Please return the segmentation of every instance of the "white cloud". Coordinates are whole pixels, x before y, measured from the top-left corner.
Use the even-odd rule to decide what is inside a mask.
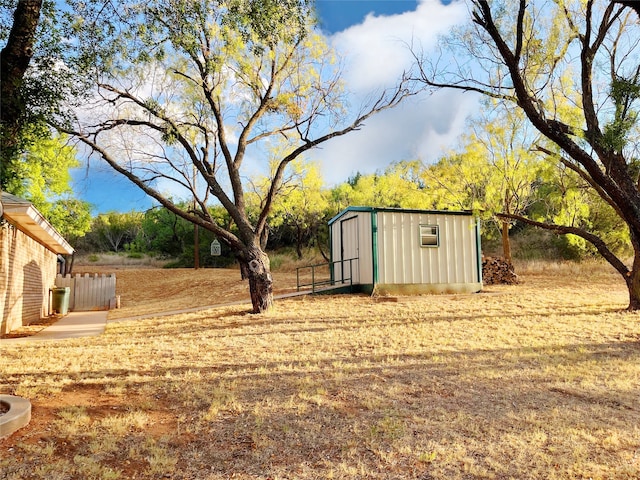
[[[357,91],[369,90],[385,85],[393,84],[402,72],[411,64],[412,57],[407,45],[413,43],[427,50],[435,46],[438,36],[448,32],[452,26],[462,21],[468,17],[467,7],[461,2],[455,2],[449,5],[442,5],[440,0],[423,0],[415,11],[389,16],[377,16],[369,14],[361,24],[353,26],[334,35],[331,40],[333,45],[339,52],[347,57],[349,62],[345,79],[352,88]]]
[[[421,160],[426,163],[433,163],[445,152],[455,145],[464,130],[466,118],[477,109],[477,97],[470,95],[465,96],[453,91],[440,91],[429,97],[410,99],[396,108],[382,113],[368,120],[361,130],[331,140],[318,149],[312,151],[308,157],[320,162],[325,180],[329,185],[339,184],[357,172],[365,174],[384,169],[395,161],[408,160]]]
[[[369,173],[383,169],[394,161],[419,159],[427,163],[432,162],[456,142],[463,131],[466,117],[477,108],[477,96],[452,91],[440,91],[433,94],[410,98],[398,107],[381,113],[371,118],[361,130],[330,141],[307,156],[320,162],[325,180],[329,185],[340,183],[356,172]],[[468,20],[468,11],[464,2],[454,2],[445,6],[438,0],[423,0],[415,11],[391,16],[367,16],[363,22],[333,35],[329,40],[343,58],[346,86],[355,99],[364,98],[369,93],[393,86],[404,71],[411,68],[413,58],[408,48],[412,43],[427,52],[434,47],[439,36],[449,31],[455,25]],[[358,100],[353,100],[351,107],[356,109]]]

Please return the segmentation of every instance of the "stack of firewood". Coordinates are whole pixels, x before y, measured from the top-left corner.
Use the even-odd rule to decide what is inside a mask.
[[[513,285],[518,283],[518,277],[514,270],[512,263],[500,257],[483,257],[482,267],[483,283],[484,285],[505,284]]]

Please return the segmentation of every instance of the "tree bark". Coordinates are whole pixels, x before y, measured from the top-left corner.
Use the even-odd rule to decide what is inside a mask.
[[[302,249],[302,230],[300,226],[296,224],[296,251],[298,259],[300,260],[303,258]]]
[[[630,8],[636,11],[636,12],[640,17],[640,5],[637,1],[635,1],[614,0],[613,4],[614,3],[618,3]]]
[[[512,264],[512,258],[510,241],[509,234],[509,227],[510,223],[504,221],[501,223],[502,241],[503,251],[503,255],[506,261]]]
[[[234,255],[240,267],[241,279],[242,280],[248,280],[249,276],[249,268],[247,262],[244,261],[242,256],[237,253]]]
[[[610,5],[602,11],[602,17],[598,26],[593,1],[586,2],[584,25],[584,31],[577,35],[580,45],[580,78],[581,102],[584,124],[568,125],[557,119],[557,111],[545,110],[545,94],[552,93],[553,81],[549,81],[549,90],[537,89],[530,81],[527,71],[527,54],[537,47],[526,38],[526,11],[530,4],[524,0],[520,0],[516,24],[506,26],[503,34],[500,19],[497,24],[493,17],[492,3],[486,0],[474,0],[473,22],[488,34],[498,53],[500,67],[507,67],[510,85],[501,84],[499,89],[485,89],[477,84],[445,84],[449,87],[478,91],[484,94],[513,102],[524,111],[532,125],[543,135],[562,149],[580,168],[581,174],[595,189],[605,202],[612,206],[629,229],[635,254],[633,265],[630,269],[611,251],[601,238],[581,228],[541,223],[508,214],[497,215],[502,218],[516,219],[563,234],[575,234],[590,242],[598,251],[623,277],[629,290],[629,310],[640,310],[640,194],[637,183],[625,157],[605,137],[601,123],[600,112],[604,108],[594,99],[594,66],[598,63],[597,56],[601,50],[616,51],[610,58],[612,79],[616,74],[617,44],[605,44],[608,35],[614,32],[614,25],[620,14],[620,9],[615,9]],[[583,148],[575,137],[586,140],[590,149]],[[612,98],[612,103],[617,107],[621,106],[620,101]],[[627,6],[635,6],[635,2],[618,2]],[[577,24],[568,16],[569,22],[573,29]],[[568,15],[568,10],[564,8],[564,14]]]
[[[270,309],[273,305],[273,281],[270,269],[270,262],[266,253],[264,253],[260,247],[254,246],[246,249],[243,253],[247,268],[249,284],[253,313],[261,313]]]
[[[223,16],[188,5],[184,8],[171,2],[162,14],[152,14],[145,18],[123,15],[122,22],[143,20],[154,38],[165,38],[176,60],[183,68],[169,70],[177,82],[171,88],[188,90],[182,98],[203,98],[205,102],[191,108],[188,101],[184,102],[185,110],[168,108],[161,83],[157,83],[157,101],[149,102],[145,94],[122,87],[121,79],[115,78],[113,84],[99,82],[95,85],[103,93],[102,99],[115,116],[105,112],[97,123],[88,119],[87,125],[72,129],[65,125],[56,125],[59,131],[73,135],[113,168],[173,213],[210,231],[229,245],[240,264],[242,273],[248,275],[254,312],[266,311],[273,304],[272,281],[268,257],[265,253],[269,230],[267,222],[275,197],[280,193],[288,165],[308,151],[332,139],[360,129],[371,116],[399,104],[403,99],[417,94],[407,74],[403,74],[396,87],[385,90],[363,107],[352,121],[335,117],[335,124],[315,138],[315,124],[326,115],[334,116],[334,109],[326,106],[340,99],[339,70],[328,72],[323,58],[317,58],[314,52],[323,45],[309,44],[287,27],[287,35],[274,34],[266,38],[252,35],[245,49],[222,55],[225,64],[219,64],[219,29],[210,25],[224,26]],[[272,178],[256,220],[248,214],[245,193],[243,164],[247,150],[281,134],[288,139],[283,155],[275,164]],[[174,161],[174,150],[193,165],[197,173],[205,182],[206,188],[188,187],[202,210],[197,214],[175,203],[153,185],[153,178],[164,178],[184,187],[182,170]],[[108,140],[112,134],[132,128],[153,136],[172,137],[171,148],[163,148],[159,157],[154,151],[140,152],[141,156],[148,156],[151,162],[129,162],[121,147]],[[236,106],[235,92],[230,98],[224,71],[242,69],[251,64],[255,69],[237,77],[233,89],[243,101]],[[303,100],[303,112],[292,114],[283,107],[273,108],[273,97],[279,94],[289,96],[292,105]],[[229,227],[224,228],[207,207],[214,196],[229,215]],[[228,138],[229,125],[240,126],[232,138]],[[323,71],[322,75],[297,75],[303,71]],[[272,22],[271,11],[258,9]],[[192,54],[192,38],[196,43],[197,55]],[[139,45],[147,50],[146,40],[141,37]],[[122,108],[128,105],[137,105],[136,109]],[[136,48],[129,54],[136,56]],[[265,2],[252,2],[259,6]]]
[[[640,267],[634,267],[629,273],[626,282],[627,286],[629,295],[629,302],[628,311],[635,311],[640,310]],[[636,254],[636,258],[634,260],[634,265],[638,260],[638,254]]]
[[[73,272],[73,268],[75,260],[75,252],[70,255],[67,256],[67,261],[65,265],[65,275],[71,275]]]
[[[3,151],[14,145],[20,128],[25,107],[22,100],[21,88],[24,77],[32,57],[36,31],[39,22],[42,0],[18,0],[14,16],[14,21],[5,46],[0,53],[0,106],[0,123],[3,128]]]
[[[633,264],[630,270],[624,276],[629,295],[629,302],[628,311],[635,311],[640,310],[640,245],[639,236],[631,232],[631,241],[634,251],[634,255]]]
[[[18,0],[11,30],[4,48],[0,52],[0,195],[8,180],[6,171],[8,166],[16,154],[19,143],[18,139],[22,125],[25,109],[20,91],[23,79],[33,54],[33,46],[43,0]],[[3,207],[0,199],[0,217],[3,213]]]

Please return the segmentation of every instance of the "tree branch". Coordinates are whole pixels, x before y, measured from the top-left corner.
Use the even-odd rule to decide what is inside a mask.
[[[576,173],[595,190],[601,198],[615,210],[618,215],[622,217],[622,213],[619,208],[604,189],[594,181],[594,179],[586,172],[569,160],[560,155],[549,150],[537,144],[536,150],[541,152],[553,158],[556,158],[565,166]]]
[[[148,182],[121,166],[106,150],[86,136],[78,132],[67,129],[60,128],[60,130],[74,136],[80,141],[86,145],[94,152],[98,154],[115,170],[124,176],[146,193],[148,195],[156,200],[168,210],[190,222],[198,225],[214,233],[234,248],[241,248],[242,244],[236,236],[218,225],[210,221],[205,221],[201,216],[191,213],[180,208],[155,189],[149,186]]]
[[[527,224],[551,231],[558,234],[572,234],[581,237],[590,243],[595,247],[602,257],[606,259],[619,273],[625,277],[630,273],[628,267],[619,259],[611,251],[602,239],[595,235],[585,230],[580,228],[540,222],[535,221],[519,215],[500,213],[495,215],[500,218],[520,221]]]
[[[312,140],[307,139],[303,144],[295,149],[283,158],[278,165],[265,200],[260,216],[256,225],[256,232],[260,232],[265,228],[267,217],[269,213],[274,199],[283,179],[285,170],[288,164],[305,152],[331,139],[359,129],[368,118],[384,110],[392,108],[397,105],[408,96],[416,95],[419,92],[409,90],[405,87],[408,80],[407,76],[403,74],[403,78],[399,84],[391,93],[385,92],[376,100],[371,108],[365,113],[359,116],[348,126],[342,129],[333,131]]]

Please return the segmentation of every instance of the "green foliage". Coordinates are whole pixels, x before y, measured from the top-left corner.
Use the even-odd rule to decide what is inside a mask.
[[[135,239],[140,228],[143,214],[138,212],[121,213],[115,212],[111,212],[98,215],[93,221],[91,229],[90,241],[102,251],[110,251],[117,252]]]
[[[357,174],[331,190],[331,217],[350,205],[395,208],[430,208],[431,205],[427,186],[421,177],[423,169],[422,165],[416,161],[402,161],[390,165],[385,171],[367,175]]]
[[[118,251],[124,248],[129,258],[140,258],[145,255],[161,258],[174,258],[168,265],[169,268],[194,266],[194,225],[163,207],[156,207],[142,213],[138,212],[122,213],[112,212],[100,215],[93,221],[92,229],[85,242],[85,248],[103,251]],[[235,259],[228,248],[223,245],[223,256],[213,257],[210,253],[210,245],[215,236],[205,229],[199,228],[199,262],[201,267],[225,267],[234,263]],[[229,224],[228,214],[220,207],[212,207],[210,211],[213,217],[221,224]]]
[[[66,138],[57,136],[51,137],[38,136],[34,132],[29,141],[29,145],[24,153],[9,166],[3,166],[4,190],[32,202],[35,207],[65,238],[73,239],[83,236],[90,228],[90,205],[86,202],[74,198],[71,186],[71,176],[69,170],[79,165],[75,149],[65,143]]]
[[[272,254],[274,255],[270,255],[270,267],[272,271],[277,271],[284,264],[286,259],[284,255]]]
[[[572,169],[557,163],[556,158],[547,158],[535,189],[535,201],[527,211],[530,218],[538,221],[581,228],[589,231],[600,237],[615,254],[623,257],[632,253],[628,227],[621,222],[616,212]],[[593,246],[582,238],[572,235],[568,235],[558,240],[557,247],[566,251],[566,258],[572,258],[596,255],[597,253]]]
[[[576,248],[575,244],[571,242],[569,235],[557,235],[551,232],[530,226],[519,226],[511,236],[513,257],[522,260],[576,260],[586,258],[587,254],[583,249]]]
[[[76,136],[95,150],[114,148],[102,157],[116,168],[126,168],[136,183],[165,205],[170,201],[158,188],[156,180],[173,181],[183,197],[197,197],[203,227],[214,232],[246,260],[256,245],[264,242],[266,235],[264,218],[268,215],[274,195],[269,193],[253,203],[244,184],[249,175],[244,171],[243,160],[248,149],[260,159],[278,138],[277,162],[269,178],[276,193],[287,188],[280,185],[281,175],[288,163],[316,144],[332,137],[324,134],[317,142],[312,140],[319,130],[330,128],[345,117],[341,108],[342,92],[338,67],[323,36],[314,31],[310,5],[304,0],[205,0],[200,2],[156,0],[142,4],[116,1],[103,6],[96,0],[80,1],[72,0],[69,21],[81,52],[78,61],[82,71],[100,77],[108,112],[117,111],[117,121],[106,116],[97,120]],[[131,248],[171,250],[181,256],[190,248],[179,222],[166,224],[164,231],[145,228]],[[193,222],[192,206],[175,204],[171,210]],[[223,218],[210,206],[214,196],[230,213]],[[141,137],[153,139],[151,150],[132,145]],[[122,146],[110,141],[116,136],[124,141]],[[95,135],[87,134],[87,130],[96,129]]]
[[[300,258],[303,247],[318,241],[318,232],[326,224],[329,205],[327,192],[323,188],[323,181],[317,165],[296,160],[288,165],[289,174],[273,204],[269,218],[270,236],[271,245],[294,244]],[[257,190],[254,202],[263,197],[273,181],[264,177],[256,182]]]
[[[241,32],[244,40],[248,41],[254,36],[265,40],[268,44],[273,45],[283,38],[286,43],[294,43],[307,35],[306,22],[310,15],[310,6],[308,0],[230,0],[228,4],[228,15],[224,22],[233,24],[237,30]]]
[[[425,171],[424,180],[430,187],[432,201],[438,209],[453,205],[457,208],[472,210],[486,220],[493,220],[498,213],[524,213],[531,203],[534,191],[534,185],[540,174],[540,158],[530,150],[535,139],[527,129],[522,114],[505,109],[500,109],[491,116],[487,114],[469,124],[471,133],[462,138],[460,151],[445,157]],[[495,110],[497,106],[487,103],[485,108]]]
[[[89,230],[91,226],[91,207],[89,203],[78,199],[67,197],[55,201],[46,215],[50,223],[60,232],[63,237],[72,242],[85,235]]]
[[[67,0],[70,8],[63,14],[65,30],[69,36],[76,39],[78,54],[71,59],[77,70],[89,74],[98,72],[113,75],[119,72],[134,71],[134,66],[166,60],[178,53],[186,53],[190,58],[202,61],[207,70],[220,71],[225,48],[218,50],[219,45],[209,44],[211,56],[200,59],[203,54],[202,46],[203,34],[211,39],[219,35],[228,48],[235,48],[234,44],[240,42],[255,54],[262,54],[267,46],[274,46],[281,42],[293,44],[305,37],[308,31],[307,24],[311,12],[307,0],[205,0],[198,2],[187,0],[157,0],[140,3],[122,0],[105,3],[99,0]]]
[[[541,134],[534,147],[549,156],[558,169],[555,176],[562,176],[564,167],[576,175],[578,188],[549,188],[550,197],[539,196],[540,203],[549,205],[548,212],[541,215],[545,222],[540,226],[559,233],[570,233],[580,236],[581,240],[568,236],[566,242],[579,250],[586,251],[585,239],[596,244],[599,252],[624,279],[629,291],[629,310],[640,310],[640,237],[637,150],[639,135],[637,101],[640,97],[640,70],[638,66],[638,17],[622,5],[635,2],[604,2],[571,0],[552,2],[520,2],[514,9],[506,2],[472,1],[470,23],[443,41],[449,51],[458,55],[449,67],[440,68],[446,61],[429,62],[425,57],[417,61],[424,83],[432,87],[479,92],[486,98],[503,100],[524,113],[532,127]],[[633,247],[633,263],[613,251],[626,234],[629,238],[628,247]],[[609,237],[605,225],[611,226],[609,208],[618,216],[614,238]],[[530,221],[526,209],[519,217]],[[594,194],[600,197],[599,202],[591,199]]]
[[[28,199],[33,202],[36,208],[40,208],[49,198],[58,196],[71,192],[70,185],[71,177],[68,169],[79,166],[74,147],[66,146],[64,137],[43,138],[35,137],[30,140],[30,146],[17,162],[12,165],[12,169],[3,168],[4,189],[13,194]]]
[[[464,186],[473,195],[483,191],[480,175],[464,177],[459,173],[461,157],[445,157],[434,166],[424,167],[415,162],[400,162],[377,174],[359,175],[331,189],[324,187],[316,165],[296,162],[292,167],[282,195],[276,203],[269,219],[270,236],[269,245],[271,249],[296,251],[295,256],[313,246],[328,247],[327,221],[340,210],[350,205],[367,205],[387,207],[457,209],[465,206],[448,200],[451,192]],[[534,201],[527,209],[528,216],[543,221],[557,220],[574,226],[587,227],[601,235],[614,250],[622,254],[630,253],[628,231],[621,226],[614,211],[597,196],[583,185],[575,173],[568,169],[559,172],[549,160],[531,185]],[[175,258],[167,267],[194,267],[194,229],[192,224],[164,208],[154,208],[141,214],[102,214],[93,224],[94,229],[88,236],[100,250],[113,250],[104,230],[131,222],[134,226],[119,242],[129,256],[149,254],[162,258]],[[521,224],[515,224],[512,232],[513,256],[520,259],[578,259],[594,255],[593,247],[574,236],[560,236]],[[211,257],[209,248],[214,236],[204,229],[199,229],[201,267],[227,267],[237,262],[229,249],[223,242],[222,257]],[[483,249],[492,254],[498,249],[500,233],[494,224],[484,222]],[[235,227],[228,214],[221,206],[210,207],[210,212],[217,223],[233,231]],[[285,257],[271,254],[271,268],[276,271]],[[438,184],[427,183],[435,171],[440,175]],[[257,192],[249,199],[259,203],[261,196]]]
[[[154,208],[145,212],[141,222],[141,225],[134,240],[130,244],[130,249],[141,252],[157,252],[174,257],[181,254],[190,234],[193,230],[193,226],[185,220],[164,208]]]
[[[625,147],[629,144],[631,131],[637,126],[638,112],[633,108],[633,104],[640,98],[640,80],[638,77],[640,73],[637,70],[633,77],[628,79],[617,75],[611,82],[610,94],[615,106],[615,113],[612,119],[604,125],[603,138],[604,143],[615,152],[622,152]]]

